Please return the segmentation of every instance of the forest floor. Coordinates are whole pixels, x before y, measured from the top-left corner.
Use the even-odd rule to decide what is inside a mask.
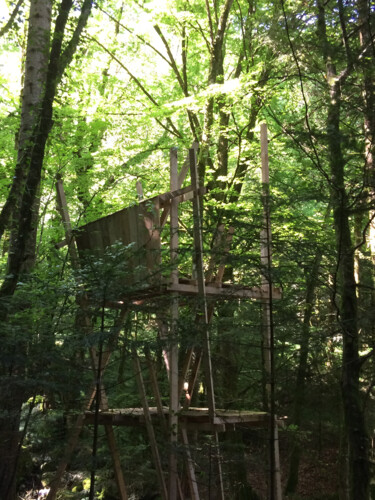
[[[303,452],[301,458],[299,473],[299,479],[296,494],[287,498],[295,500],[334,500],[338,498],[339,486],[339,453],[337,448],[330,443],[316,445],[316,443],[308,442],[303,447]],[[255,492],[262,498],[267,498],[267,490],[264,467],[259,454],[260,452],[259,448],[251,452],[247,455],[248,463],[248,480]],[[283,492],[287,480],[289,464],[290,450],[287,442],[281,439],[280,447],[281,473]]]
[[[339,455],[334,439],[317,439],[313,436],[304,441],[299,474],[299,481],[296,494],[288,497],[288,500],[338,500],[339,482]],[[245,468],[248,482],[260,499],[267,499],[267,473],[264,466],[267,454],[265,444],[267,440],[265,434],[260,438],[255,432],[244,433]],[[77,488],[87,475],[78,473],[74,475],[72,470],[66,477],[66,495],[60,492],[60,498],[83,498],[83,491],[72,494],[73,483]],[[288,437],[285,435],[280,438],[281,474],[284,489],[288,473],[290,450],[290,445],[288,441]],[[30,500],[38,498],[38,490],[43,487],[37,474],[31,474],[28,481],[24,486],[24,492],[19,498],[23,500]],[[230,469],[225,472],[236,475],[235,469],[238,467],[229,465]],[[133,494],[130,498],[140,498]],[[235,462],[230,459],[229,464]],[[116,492],[116,486],[112,490]],[[247,496],[242,498],[252,498]]]

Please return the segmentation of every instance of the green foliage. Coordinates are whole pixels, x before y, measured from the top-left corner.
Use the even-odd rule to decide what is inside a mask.
[[[23,403],[21,429],[26,431],[19,475],[25,478],[36,465],[39,475],[50,479],[92,379],[88,347],[108,347],[114,339],[115,349],[105,373],[105,385],[110,405],[116,408],[141,406],[132,363],[132,346],[139,354],[151,405],[156,405],[145,360],[145,347],[150,349],[164,404],[168,404],[169,386],[162,360],[169,341],[158,337],[159,314],[166,316],[170,300],[158,297],[129,306],[130,311],[118,336],[114,335],[118,311],[106,309],[106,301],[116,301],[132,289],[128,276],[146,271],[132,245],[116,244],[101,255],[89,253],[80,269],[73,270],[66,247],[57,250],[54,245],[66,238],[55,201],[55,178],[62,177],[74,229],[137,202],[136,181],[141,181],[146,199],[169,190],[169,147],[178,146],[180,167],[193,139],[200,140],[199,166],[209,190],[204,203],[204,262],[207,270],[218,222],[235,227],[224,281],[260,287],[262,270],[259,255],[259,234],[264,223],[261,200],[259,122],[268,122],[271,188],[270,199],[273,246],[272,282],[283,290],[283,299],[273,304],[276,379],[275,390],[277,414],[291,417],[294,411],[294,391],[304,342],[307,295],[310,279],[315,279],[312,310],[308,323],[308,364],[304,374],[305,394],[301,422],[289,421],[283,440],[312,447],[313,435],[338,443],[341,431],[340,375],[342,366],[342,326],[338,312],[341,291],[337,273],[341,257],[337,252],[330,198],[336,187],[331,179],[327,116],[330,100],[319,32],[316,2],[283,2],[284,7],[266,2],[233,2],[219,55],[212,49],[225,1],[213,2],[208,18],[206,1],[128,2],[125,7],[108,0],[98,3],[71,65],[65,72],[54,103],[54,124],[47,143],[41,184],[36,267],[19,283],[14,298],[2,298],[9,315],[2,323],[1,376],[3,398],[21,386]],[[350,53],[356,63],[341,86],[342,108],[339,137],[344,159],[344,188],[354,246],[359,245],[359,352],[368,354],[374,343],[373,320],[373,249],[369,244],[369,210],[373,210],[372,188],[366,168],[363,123],[363,58],[359,57],[358,12],[353,2],[346,2],[342,19],[332,1],[327,3],[326,29],[339,73],[346,67]],[[223,301],[217,304],[210,327],[217,404],[222,408],[262,410],[264,402],[260,305],[252,301]],[[25,15],[23,9],[0,46],[0,153],[0,201],[5,203],[17,157],[15,141],[20,121],[19,102]],[[145,432],[121,427],[115,431],[124,471],[129,480],[129,491],[136,496],[156,487],[157,481]],[[91,465],[92,429],[87,427],[73,462],[62,498],[86,498]],[[192,277],[193,223],[190,202],[180,204],[179,265],[181,278]],[[97,498],[109,499],[117,497],[106,442],[100,434],[97,462]],[[202,343],[195,333],[196,304],[193,298],[181,300],[178,338],[181,351]],[[359,381],[369,429],[374,425],[374,357],[364,364]],[[227,464],[223,465],[238,498],[259,498],[261,494],[250,485],[254,478],[233,480],[233,472]],[[168,221],[162,232],[162,277],[168,278],[170,269]],[[197,451],[195,459],[202,469],[200,479],[206,488],[210,478],[205,475],[210,445],[202,437],[203,459]],[[80,302],[87,295],[96,301],[86,311],[92,325],[88,334],[80,314]],[[0,261],[2,277],[6,274],[9,231],[3,237]],[[168,453],[164,436],[157,436],[164,467]],[[234,445],[238,463],[248,463],[240,442]],[[341,31],[343,20],[350,31],[345,48]],[[322,256],[317,275],[313,276],[317,254]],[[195,405],[203,404],[204,394],[195,394]],[[214,84],[208,76],[215,65],[217,75]],[[224,251],[221,247],[214,257],[219,263]],[[68,29],[73,30],[77,19],[73,16]],[[200,378],[203,393],[206,381]],[[365,243],[358,244],[358,233]]]

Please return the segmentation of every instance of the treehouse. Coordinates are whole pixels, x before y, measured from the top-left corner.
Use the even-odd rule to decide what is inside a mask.
[[[84,267],[90,258],[105,259],[112,248],[123,249],[124,273],[115,273],[111,287],[116,293],[104,306],[120,309],[113,336],[102,352],[94,347],[89,348],[96,385],[87,395],[87,401],[77,421],[67,446],[66,454],[51,485],[49,499],[55,498],[62,475],[76,446],[83,425],[101,425],[105,427],[113,461],[119,496],[123,500],[129,498],[113,431],[114,426],[146,427],[158,483],[160,496],[165,500],[205,498],[206,492],[200,492],[189,442],[189,433],[198,431],[211,434],[216,451],[214,455],[216,475],[215,498],[225,499],[218,432],[235,431],[236,427],[271,428],[277,442],[277,419],[266,412],[225,410],[216,408],[215,389],[211,356],[211,344],[209,326],[217,301],[235,299],[259,300],[263,305],[265,321],[270,324],[269,301],[281,298],[281,292],[263,276],[259,285],[251,288],[232,283],[222,283],[233,233],[232,229],[220,225],[216,228],[209,258],[204,262],[202,226],[202,201],[208,189],[199,185],[196,156],[198,145],[194,144],[179,173],[177,166],[177,150],[172,148],[170,158],[170,191],[136,204],[72,230],[61,180],[57,185],[58,200],[66,232],[66,239],[73,265],[77,269]],[[158,336],[164,341],[163,357],[169,383],[167,395],[159,384],[150,350],[146,348],[143,355],[135,345],[131,350],[141,407],[110,409],[105,390],[105,370],[129,310],[140,302],[149,304],[159,326]],[[179,246],[179,205],[191,202],[192,214],[192,243],[190,247],[190,275],[181,274],[181,254]],[[196,342],[182,349],[183,340],[178,330],[179,310],[189,297],[195,297],[193,313]],[[207,399],[204,407],[192,407],[191,402],[198,385],[200,371],[204,372]],[[267,228],[261,236],[261,258],[264,265],[270,262],[270,232]],[[276,454],[273,472],[274,498],[281,499],[279,467]],[[166,471],[166,460],[161,456],[160,443],[155,428],[159,428],[168,443],[168,466]],[[145,386],[142,362],[146,362],[151,383],[151,393]],[[162,241],[168,220],[168,252],[164,251]],[[170,297],[162,311],[158,297]],[[189,169],[191,177],[191,185],[182,187]],[[270,347],[268,336],[265,341],[267,358]],[[184,490],[183,476],[187,477],[188,491]],[[92,298],[90,294],[85,298],[90,302]],[[85,325],[91,325],[88,316]]]

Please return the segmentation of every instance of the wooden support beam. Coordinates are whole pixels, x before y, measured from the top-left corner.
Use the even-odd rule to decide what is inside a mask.
[[[60,462],[54,476],[49,485],[50,490],[47,496],[47,500],[54,500],[61,485],[62,477],[71,459],[72,454],[76,448],[84,424],[85,416],[85,411],[89,410],[94,400],[96,392],[96,387],[94,386],[89,396],[85,402],[82,411],[78,416],[70,433],[67,445],[65,449],[63,457]]]
[[[78,442],[85,418],[85,412],[89,410],[97,394],[97,388],[95,384],[80,415],[78,416],[68,441],[64,456],[59,465],[51,485],[47,500],[54,500],[60,485],[62,476],[64,473]],[[57,198],[58,207],[63,221],[68,249],[71,258],[72,266],[75,270],[79,269],[79,261],[74,238],[73,236],[68,208],[62,180],[59,180],[56,184]],[[119,496],[120,500],[127,500],[127,495],[125,482],[121,467],[120,456],[115,441],[113,430],[111,425],[106,425],[106,431],[109,447],[113,461],[115,477],[119,492]],[[109,361],[112,349],[115,344],[122,327],[124,319],[128,311],[126,307],[123,306],[115,324],[113,334],[110,341],[107,346],[108,350],[103,354],[100,373],[101,376]],[[91,321],[86,312],[87,306],[87,298],[85,294],[80,298],[80,303],[84,316],[84,320],[85,328],[91,328]],[[90,348],[90,355],[95,379],[98,373],[98,358],[95,348]],[[100,403],[102,409],[108,409],[108,404],[106,394],[103,386],[101,385],[101,392]]]
[[[191,358],[190,356],[191,361],[189,367],[191,371],[188,383],[189,398],[185,400],[184,405],[184,409],[188,409],[190,405],[195,391],[202,360],[202,349],[195,347],[191,349]],[[184,378],[187,378],[186,374]]]
[[[211,359],[211,350],[208,327],[208,317],[205,280],[204,274],[203,259],[202,217],[202,202],[201,197],[197,195],[193,198],[194,238],[194,255],[195,267],[197,274],[198,296],[198,318],[197,325],[203,336],[204,356],[206,379],[208,398],[208,404],[213,419],[215,411],[215,401],[213,383]],[[189,152],[191,177],[192,183],[195,193],[199,192],[199,181],[196,158],[196,153],[194,149],[190,149]]]
[[[188,478],[190,493],[191,500],[198,500],[200,499],[197,481],[196,479],[194,463],[191,454],[187,431],[186,426],[182,424],[181,429],[182,441],[184,446],[186,459],[187,474]]]
[[[169,457],[169,499],[173,500],[177,498],[178,477],[178,461],[177,456],[178,434],[178,420],[179,402],[178,379],[178,322],[179,312],[178,293],[174,292],[172,296],[171,309],[171,322],[169,340],[170,383],[170,401],[169,406],[170,410],[169,419],[170,444]],[[170,209],[170,244],[171,274],[170,279],[172,284],[178,284],[178,205],[178,200],[172,199]],[[171,149],[170,154],[170,185],[171,191],[177,190],[178,184],[177,149]]]
[[[186,409],[181,408],[178,414],[180,421],[180,426],[204,432],[212,432],[216,429],[224,432],[227,426],[241,426],[241,428],[263,428],[268,426],[270,421],[270,417],[269,413],[265,412],[238,410],[234,410],[216,409],[216,413],[214,423],[210,417],[208,408],[196,407],[190,407]],[[99,414],[99,422],[101,425],[126,426],[134,427],[145,426],[146,420],[143,407],[139,408],[129,408],[105,410],[101,410]],[[159,418],[159,408],[155,407],[148,407],[148,413],[154,425],[158,424]],[[90,425],[94,422],[95,416],[95,411],[86,411],[85,416],[85,423]],[[169,408],[164,406],[161,410],[167,418],[169,414]],[[285,421],[281,419],[276,421],[278,426],[283,427]]]
[[[146,361],[147,363],[150,375],[151,384],[160,421],[162,429],[166,437],[168,434],[168,428],[165,413],[164,413],[162,401],[159,389],[159,387],[155,370],[154,362],[151,356],[150,350],[147,345],[144,349]]]
[[[105,430],[109,448],[111,453],[114,468],[115,478],[118,490],[120,500],[128,500],[128,497],[126,489],[125,482],[122,470],[119,452],[117,446],[115,437],[113,427],[112,425],[105,425]]]
[[[71,259],[73,268],[77,269],[79,266],[79,261],[78,256],[75,245],[68,208],[66,198],[62,180],[58,180],[56,184],[57,199],[57,203],[60,214],[61,215],[65,232],[65,240],[68,245],[68,249]]]
[[[189,152],[191,177],[192,185],[196,194],[193,200],[194,236],[195,258],[195,268],[197,273],[199,309],[200,311],[200,317],[197,325],[202,327],[203,339],[203,359],[205,367],[205,374],[206,378],[208,402],[210,417],[213,421],[215,417],[215,399],[211,355],[211,350],[208,325],[209,327],[209,323],[203,261],[202,215],[202,199],[199,195],[199,180],[196,157],[196,153],[194,149],[190,149]],[[215,499],[224,500],[224,492],[221,465],[221,459],[219,451],[219,444],[218,433],[214,431],[214,439],[216,452],[215,457],[215,464],[217,472],[217,477]]]
[[[136,184],[136,188],[138,197],[138,201],[142,201],[144,198],[142,183],[138,180],[137,180]]]
[[[267,125],[262,122],[260,131],[261,137],[262,190],[263,218],[263,225],[260,236],[262,276],[262,286],[268,295],[268,300],[263,301],[262,306],[263,326],[263,345],[265,365],[266,385],[266,409],[270,411],[271,416],[269,425],[270,439],[270,498],[277,500],[281,500],[282,496],[281,483],[279,451],[278,434],[275,411],[274,390],[275,381],[274,366],[274,340],[272,310],[273,298],[272,273],[272,239],[270,218],[269,193],[269,173],[268,142]]]
[[[195,196],[193,186],[187,186],[183,188],[179,188],[157,196],[159,200],[160,206],[162,208],[168,208],[170,211],[170,205],[173,200],[180,203],[191,200]],[[203,186],[199,188],[199,194],[202,195],[206,194],[208,191],[207,187]]]
[[[269,300],[269,290],[264,287],[254,287],[250,288],[228,285],[206,284],[205,287],[205,295],[218,298],[236,299],[237,298],[263,300]],[[200,293],[198,284],[187,283],[179,282],[180,283],[167,285],[166,290],[172,292],[178,292],[181,294],[192,295],[196,295]],[[277,288],[272,288],[273,295],[273,299],[281,299],[281,291]]]
[[[190,163],[189,154],[188,154],[184,162],[180,172],[178,176],[176,187],[175,189],[180,189],[190,168]],[[164,209],[163,213],[162,213],[160,221],[161,227],[163,227],[168,217],[170,210],[170,206],[166,206]],[[192,149],[197,152],[199,147],[198,143],[194,141],[192,145]]]
[[[151,450],[159,484],[161,496],[163,500],[168,500],[168,495],[163,472],[159,453],[151,416],[142,374],[139,358],[135,348],[133,345],[132,351],[133,361],[137,383],[142,405],[145,423],[150,443]]]

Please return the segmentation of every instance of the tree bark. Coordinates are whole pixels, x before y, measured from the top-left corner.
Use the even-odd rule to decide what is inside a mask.
[[[18,160],[10,192],[2,212],[4,228],[13,213],[14,222],[10,248],[10,255],[15,251],[14,245],[17,232],[16,223],[28,169],[26,160],[32,139],[33,130],[36,128],[42,101],[47,71],[50,43],[51,13],[51,0],[33,0],[30,5],[25,68],[24,88],[22,93],[21,120],[18,138]],[[0,497],[6,500],[15,498],[16,474],[19,451],[19,430],[21,407],[27,396],[22,384],[24,373],[24,362],[26,354],[26,343],[12,335],[11,344],[5,345],[6,359],[0,367],[2,379],[0,390],[0,399],[3,411],[0,424]],[[6,317],[8,311],[3,311],[2,320]]]
[[[334,52],[328,40],[326,31],[325,8],[323,0],[318,0],[318,31],[319,37],[322,42],[322,50],[326,67],[326,77],[329,94],[329,100],[326,124],[331,183],[332,202],[338,264],[338,292],[341,300],[338,306],[338,311],[343,344],[343,352],[341,382],[342,397],[346,430],[348,439],[349,455],[350,494],[352,500],[368,500],[370,475],[368,454],[369,442],[360,395],[359,378],[361,365],[359,355],[359,341],[358,320],[354,257],[355,252],[351,237],[348,197],[345,186],[345,161],[342,149],[342,140],[340,128],[341,96],[341,87],[345,80],[344,73],[337,75],[334,63]]]
[[[91,9],[92,0],[84,0],[76,28],[64,51],[62,47],[66,25],[73,4],[73,0],[62,0],[56,20],[47,72],[43,70],[50,35],[45,32],[48,21],[39,19],[41,15],[49,16],[48,0],[34,0],[31,6],[30,25],[26,66],[25,89],[23,94],[22,119],[19,142],[19,152],[16,170],[16,180],[9,193],[7,202],[0,216],[0,235],[7,223],[7,218],[13,211],[14,227],[14,236],[8,262],[8,273],[0,288],[0,319],[3,323],[3,332],[9,331],[10,303],[22,274],[30,271],[30,266],[25,266],[25,261],[35,254],[35,246],[27,247],[36,232],[38,199],[46,142],[52,126],[52,111],[57,85],[66,67],[71,61]],[[0,423],[0,499],[5,500],[14,500],[17,462],[21,444],[18,432],[22,405],[29,395],[25,383],[25,368],[27,345],[31,339],[23,337],[19,339],[9,334],[3,357],[4,361],[0,368],[1,372],[0,401],[1,410]],[[39,70],[35,71],[35,64],[39,64]],[[35,42],[32,37],[38,37]],[[34,16],[37,27],[35,29]]]
[[[33,131],[35,130],[40,112],[45,84],[49,56],[52,0],[33,0],[30,5],[26,55],[24,85],[21,98],[21,121],[17,141],[18,154],[16,167],[10,191],[5,204],[0,214],[0,238],[8,225],[13,213],[17,215],[27,173],[27,160],[25,156],[29,154]]]
[[[368,200],[371,206],[374,207],[375,201],[375,167],[374,163],[375,153],[375,86],[374,82],[375,74],[375,52],[371,27],[372,18],[374,17],[370,10],[370,6],[368,0],[358,0],[357,4],[359,16],[359,38],[361,49],[365,51],[361,61],[362,83],[363,88],[362,93],[364,116],[364,142],[365,176],[365,185],[368,192]],[[375,292],[374,288],[375,278],[375,209],[371,208],[369,215],[370,219],[369,232],[369,244],[373,266],[372,281],[373,291],[371,295],[372,308],[375,308]],[[372,340],[374,340],[375,334],[375,325],[372,328]]]

